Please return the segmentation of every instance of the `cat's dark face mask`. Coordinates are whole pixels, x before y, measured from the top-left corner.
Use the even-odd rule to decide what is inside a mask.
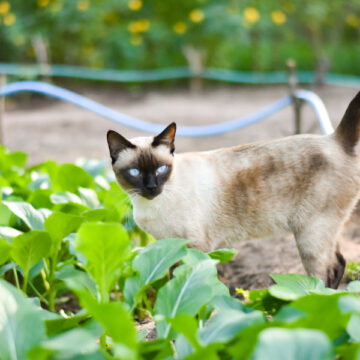
[[[171,175],[174,149],[174,141],[176,129],[175,123],[172,123],[161,133],[153,138],[139,138],[129,141],[114,131],[109,131],[107,137],[114,171],[119,183],[130,195],[137,194],[150,200],[153,199],[161,193],[165,184],[169,179]]]

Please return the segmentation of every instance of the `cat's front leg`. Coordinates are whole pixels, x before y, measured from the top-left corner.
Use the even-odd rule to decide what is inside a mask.
[[[316,224],[294,234],[303,265],[308,275],[317,277],[322,279],[327,287],[337,289],[344,274],[346,262],[339,250],[338,243],[337,245],[338,236],[333,234],[339,234],[339,229],[337,226],[333,231],[327,227],[319,227],[320,223],[318,221]]]

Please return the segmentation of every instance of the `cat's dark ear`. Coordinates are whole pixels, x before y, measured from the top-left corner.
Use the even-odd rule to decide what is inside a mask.
[[[120,151],[131,148],[135,148],[137,147],[121,135],[113,130],[109,130],[107,133],[107,140],[110,152],[110,156],[112,160],[113,165],[114,164]]]
[[[152,144],[153,148],[159,145],[165,145],[169,147],[171,155],[174,152],[175,148],[174,142],[175,138],[176,130],[176,124],[173,122],[168,126],[158,135],[154,137]]]

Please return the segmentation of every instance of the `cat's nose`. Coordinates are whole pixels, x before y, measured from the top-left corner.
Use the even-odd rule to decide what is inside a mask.
[[[152,191],[156,189],[157,187],[156,181],[154,177],[153,176],[149,176],[145,185],[146,189],[148,190],[152,190]]]
[[[157,187],[158,186],[154,183],[150,183],[146,185],[146,188],[149,190],[155,190]]]

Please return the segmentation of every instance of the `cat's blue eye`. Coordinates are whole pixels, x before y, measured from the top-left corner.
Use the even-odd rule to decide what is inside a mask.
[[[134,177],[136,177],[140,175],[140,171],[136,168],[132,168],[128,170],[129,174]]]
[[[166,172],[168,167],[166,166],[168,165],[163,165],[156,169],[157,174],[162,174]]]

